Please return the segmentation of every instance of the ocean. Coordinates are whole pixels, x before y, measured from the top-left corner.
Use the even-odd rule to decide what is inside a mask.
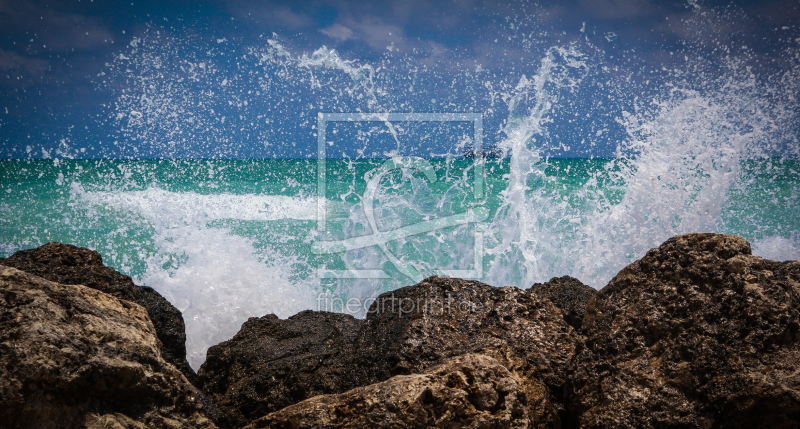
[[[326,230],[319,231],[317,160],[273,159],[253,160],[0,160],[0,257],[54,240],[98,250],[108,265],[157,290],[182,311],[186,321],[190,362],[198,368],[208,347],[232,336],[246,318],[272,313],[284,318],[304,309],[344,311],[363,318],[364,308],[342,305],[354,297],[360,303],[383,292],[416,283],[419,279],[452,269],[495,286],[511,285],[524,288],[555,276],[571,275],[596,288],[602,288],[619,270],[674,234],[708,231],[742,235],[753,243],[755,254],[778,260],[800,259],[798,241],[800,178],[799,161],[779,159],[742,160],[725,188],[718,188],[714,179],[731,171],[692,171],[691,177],[656,177],[624,159],[541,159],[536,174],[527,174],[523,200],[518,202],[509,158],[479,160],[485,172],[484,197],[476,201],[472,171],[478,159],[421,159],[426,168],[404,165],[397,159],[394,171],[384,167],[391,159],[327,160]],[[485,220],[438,225],[438,229],[394,237],[357,249],[326,253],[315,251],[315,244],[374,235],[364,205],[371,205],[378,232],[393,231],[484,207]],[[384,173],[370,196],[366,179],[382,168]],[[482,234],[482,255],[476,258],[476,230]],[[436,181],[424,174],[428,166]]]

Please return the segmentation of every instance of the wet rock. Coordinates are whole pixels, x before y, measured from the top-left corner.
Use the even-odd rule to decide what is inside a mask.
[[[396,376],[377,384],[361,387],[339,394],[317,396],[270,414],[252,423],[247,429],[266,428],[284,429],[315,428],[451,428],[456,427],[487,428],[527,428],[536,426],[526,404],[531,401],[519,378],[493,358],[476,354],[468,354],[453,359],[422,374]],[[547,395],[545,387],[541,385],[538,394],[543,397]]]
[[[98,252],[76,246],[54,242],[50,242],[38,248],[19,251],[0,263],[44,278],[51,281],[66,284],[80,284],[138,304],[145,308],[156,329],[158,337],[162,344],[163,358],[177,368],[193,383],[197,383],[196,374],[186,360],[185,337],[185,327],[181,312],[152,288],[135,285],[130,277],[103,265],[102,258]]]
[[[3,427],[40,429],[84,427],[173,427],[213,429],[217,427],[210,419],[199,392],[176,368],[162,358],[160,341],[145,309],[139,305],[85,286],[59,284],[10,267],[0,266],[0,421]]]
[[[583,350],[570,383],[570,406],[583,428],[800,428],[800,262],[793,261],[781,263],[752,256],[749,244],[742,237],[714,234],[689,234],[674,237],[624,269],[588,305],[583,324],[583,332],[587,337],[587,349]]]
[[[494,358],[520,379],[530,402],[525,405],[541,427],[559,427],[559,413],[565,409],[562,399],[569,364],[582,340],[563,319],[559,311],[550,301],[514,287],[496,288],[482,283],[445,277],[431,277],[418,284],[381,295],[372,305],[365,320],[359,321],[341,315],[307,311],[283,321],[272,315],[249,320],[232,340],[209,349],[207,360],[199,372],[203,388],[221,409],[233,417],[237,423],[248,422],[318,394],[341,393],[354,388],[381,382],[397,375],[420,374],[455,357],[471,353],[481,353]],[[543,384],[547,389],[547,395],[536,394]]]
[[[232,339],[209,348],[205,362],[199,371],[199,378],[206,393],[232,420],[237,427],[243,426],[254,419],[316,395],[341,392],[366,383],[357,378],[358,374],[351,357],[353,343],[362,322],[349,315],[323,312],[304,311],[284,320],[272,315],[249,319]]]
[[[587,305],[598,291],[590,287],[585,285],[577,279],[569,276],[563,276],[561,277],[555,277],[544,283],[535,283],[528,290],[531,292],[549,299],[554,305],[560,309],[565,320],[569,324],[579,331],[580,331],[584,313]]]

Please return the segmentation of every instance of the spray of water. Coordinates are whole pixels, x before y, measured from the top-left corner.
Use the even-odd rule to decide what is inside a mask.
[[[776,259],[800,259],[797,207],[800,194],[797,138],[800,77],[800,49],[789,48],[783,58],[791,64],[779,73],[756,74],[742,58],[732,54],[717,63],[714,75],[691,72],[703,68],[687,59],[685,68],[660,73],[661,87],[648,90],[633,74],[612,74],[605,54],[580,34],[572,41],[545,49],[538,60],[525,69],[496,74],[478,69],[447,73],[390,54],[374,62],[348,60],[326,46],[306,53],[275,35],[243,48],[225,40],[184,40],[154,26],[119,54],[98,78],[99,85],[118,94],[109,116],[120,132],[108,153],[124,157],[195,158],[210,151],[217,158],[244,158],[266,153],[276,158],[315,156],[317,112],[479,111],[485,114],[485,140],[505,156],[484,160],[486,193],[476,200],[473,193],[475,166],[458,155],[475,143],[468,128],[384,122],[330,126],[328,175],[332,194],[326,195],[331,227],[324,234],[316,231],[316,163],[262,161],[272,169],[296,168],[283,173],[226,182],[223,164],[197,162],[59,170],[55,179],[70,208],[59,214],[66,232],[100,230],[77,244],[99,249],[112,265],[135,276],[137,282],[154,287],[182,311],[186,321],[190,364],[198,368],[208,347],[231,337],[246,318],[272,313],[285,317],[307,308],[317,309],[319,292],[362,301],[442,269],[474,269],[475,224],[462,224],[332,256],[316,256],[310,250],[317,240],[339,240],[396,229],[484,206],[491,213],[483,227],[482,280],[492,285],[528,287],[531,283],[569,274],[599,289],[623,267],[672,235],[700,231],[738,233],[752,240],[757,254]],[[612,141],[614,152],[601,159],[559,160],[550,156],[569,146],[584,145],[590,155],[600,141]],[[316,274],[321,266],[346,270],[384,270],[384,279],[319,279]],[[412,155],[427,158],[433,175],[407,165],[375,176],[386,160]],[[45,242],[51,232],[29,229],[25,233]],[[520,50],[532,47],[532,42],[517,34]],[[16,208],[6,203],[0,210],[12,213]]]

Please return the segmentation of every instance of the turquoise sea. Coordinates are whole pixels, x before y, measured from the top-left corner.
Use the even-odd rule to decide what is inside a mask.
[[[319,232],[317,160],[0,160],[0,257],[54,240],[99,250],[105,263],[162,293],[185,314],[193,363],[202,362],[205,348],[234,334],[244,319],[272,312],[285,317],[303,309],[320,307],[320,296],[365,300],[382,292],[415,283],[420,278],[452,269],[494,285],[527,287],[534,282],[568,274],[600,289],[616,272],[670,236],[691,231],[712,231],[743,235],[753,243],[756,254],[775,259],[800,259],[798,240],[800,181],[800,161],[776,159],[745,160],[723,172],[692,169],[690,176],[653,177],[635,163],[624,159],[543,159],[527,170],[521,198],[509,158],[484,160],[483,197],[475,199],[475,159],[455,158],[420,160],[426,167],[396,164],[394,170],[384,167],[389,159],[327,160],[326,229]],[[317,254],[312,249],[320,243],[374,235],[365,213],[365,204],[372,205],[378,232],[391,232],[412,225],[411,234],[385,239],[386,252],[377,243],[348,251]],[[488,215],[482,222],[464,222],[414,234],[414,226],[479,208]],[[383,173],[371,195],[367,183],[383,167]],[[350,271],[359,273],[343,279],[329,273]],[[482,233],[476,257],[476,230]],[[377,270],[386,278],[374,278]]]

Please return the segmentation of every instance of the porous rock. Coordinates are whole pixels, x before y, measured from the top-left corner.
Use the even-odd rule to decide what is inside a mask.
[[[145,308],[156,329],[157,335],[162,344],[163,358],[181,371],[191,382],[196,384],[196,374],[187,362],[185,344],[186,340],[184,320],[180,311],[153,289],[149,287],[135,285],[130,277],[103,265],[102,258],[98,252],[72,245],[55,242],[50,242],[37,248],[19,251],[6,259],[0,259],[0,263],[44,278],[51,281],[66,284],[80,284],[138,304]]]
[[[563,276],[561,277],[555,277],[544,283],[535,283],[528,290],[531,292],[548,299],[561,311],[565,321],[579,331],[580,331],[586,307],[591,300],[595,295],[597,291],[590,287],[585,285],[577,279],[569,276]]]
[[[581,339],[563,319],[559,311],[550,301],[514,287],[497,288],[478,282],[445,277],[431,277],[418,284],[383,294],[373,302],[364,321],[341,319],[347,316],[308,311],[283,321],[272,315],[249,320],[232,340],[210,348],[199,374],[203,388],[219,407],[239,423],[251,421],[271,412],[319,394],[341,393],[354,388],[381,382],[397,375],[420,374],[450,359],[469,353],[480,353],[493,357],[521,380],[529,402],[525,404],[538,427],[558,427],[564,405],[562,400],[568,365],[581,344]],[[546,386],[546,395],[537,393],[542,385]]]
[[[200,392],[172,365],[162,358],[160,342],[145,309],[139,305],[85,286],[59,284],[10,267],[0,266],[0,421],[3,427],[40,429],[86,427],[199,428],[210,429],[218,427],[209,419],[206,406],[200,398]]]
[[[248,319],[232,339],[214,346],[208,350],[206,360],[198,373],[204,391],[232,420],[237,427],[243,426],[254,419],[316,395],[339,392],[367,383],[358,379],[358,372],[351,359],[352,347],[359,328],[363,322],[349,315],[324,312],[304,311],[283,321],[274,315]]]
[[[339,394],[317,396],[270,414],[251,423],[246,429],[271,428],[275,429],[398,428],[525,428],[534,427],[527,405],[529,401],[522,382],[505,367],[493,358],[477,354],[468,354],[450,360],[422,374],[399,375],[382,382],[358,388]],[[547,395],[543,386],[538,394]]]
[[[537,420],[541,422],[547,420],[556,426],[559,419],[556,413],[562,410],[563,387],[567,377],[567,367],[577,349],[582,347],[580,337],[563,319],[557,308],[549,301],[515,287],[494,287],[481,282],[438,276],[425,279],[417,285],[402,288],[382,295],[372,304],[354,349],[361,368],[365,369],[371,380],[380,381],[395,375],[419,373],[450,358],[469,353],[481,353],[494,357],[524,381],[531,380],[535,384],[541,381],[548,387],[550,394],[546,401],[528,405],[539,412]]]
[[[620,272],[589,304],[582,324],[587,343],[570,383],[571,410],[577,415],[582,428],[800,428],[800,262],[794,261],[780,263],[752,256],[749,244],[742,237],[716,234],[689,234],[672,238]]]

